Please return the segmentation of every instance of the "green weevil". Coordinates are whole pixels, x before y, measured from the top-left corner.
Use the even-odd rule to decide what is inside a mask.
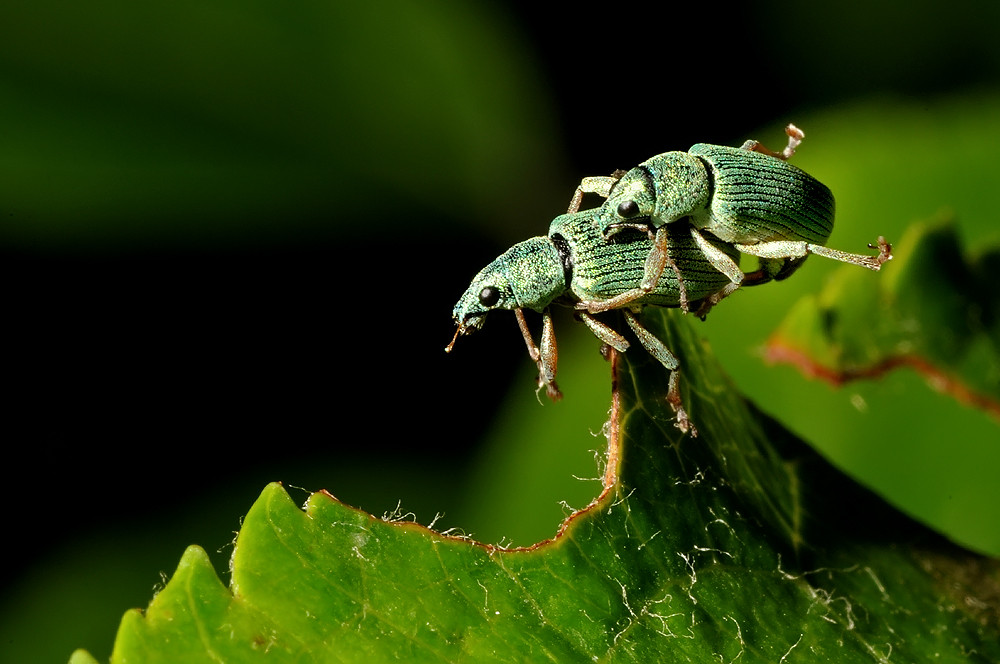
[[[611,238],[604,238],[601,208],[558,216],[550,225],[548,235],[534,237],[514,245],[477,274],[452,311],[458,330],[445,350],[450,352],[459,336],[481,329],[490,310],[513,310],[530,355],[539,370],[538,386],[554,401],[562,397],[555,380],[557,355],[550,305],[559,304],[577,308],[576,315],[604,344],[624,353],[630,345],[624,336],[586,310],[592,305],[607,302],[638,288],[648,268],[646,264],[653,245],[646,231],[619,232]],[[670,224],[664,232],[670,237],[664,259],[673,267],[654,286],[621,306],[626,322],[642,346],[670,372],[667,398],[676,413],[678,428],[696,434],[682,405],[678,389],[678,360],[664,344],[640,324],[636,314],[645,306],[680,307],[682,284],[690,301],[708,298],[725,288],[731,281],[711,264],[700,244],[683,224]],[[523,308],[542,312],[542,336],[537,346],[524,317]],[[712,248],[732,260],[739,256],[735,248],[717,241]]]
[[[780,152],[773,152],[751,139],[738,148],[696,143],[688,152],[667,152],[655,156],[626,172],[619,171],[609,177],[583,178],[571,202],[570,212],[578,210],[584,193],[596,193],[606,198],[601,216],[602,230],[606,238],[625,228],[645,228],[653,240],[648,269],[636,290],[613,301],[593,304],[588,311],[595,313],[619,306],[655,287],[666,265],[661,255],[666,253],[669,236],[663,229],[682,221],[714,267],[727,276],[731,282],[709,305],[741,286],[788,278],[811,253],[878,271],[883,263],[891,258],[891,245],[879,236],[877,256],[848,253],[823,246],[833,230],[834,198],[828,187],[788,162],[805,134],[792,124],[787,126],[788,146]],[[709,241],[710,237],[732,245],[740,252],[759,257],[759,270],[744,274],[735,260]],[[680,307],[689,311],[682,283]]]

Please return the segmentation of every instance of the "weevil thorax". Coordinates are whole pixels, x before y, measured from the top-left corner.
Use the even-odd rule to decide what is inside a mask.
[[[539,236],[521,242],[513,246],[478,273],[453,309],[453,318],[459,326],[458,334],[466,334],[482,327],[487,313],[492,310],[526,308],[541,311],[567,290],[567,281],[560,251],[549,237]]]
[[[706,213],[711,197],[711,185],[708,173],[702,161],[697,157],[685,152],[668,152],[653,157],[625,173],[612,188],[605,208],[616,212],[617,222],[648,219],[657,227],[685,217]]]

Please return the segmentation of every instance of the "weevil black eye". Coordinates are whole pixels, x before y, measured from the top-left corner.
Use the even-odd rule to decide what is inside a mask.
[[[486,307],[491,307],[497,304],[500,298],[500,290],[492,286],[488,286],[483,288],[479,295],[479,300],[482,305]]]
[[[638,215],[640,211],[638,204],[632,200],[626,200],[619,205],[617,211],[620,216],[626,218],[630,218]]]

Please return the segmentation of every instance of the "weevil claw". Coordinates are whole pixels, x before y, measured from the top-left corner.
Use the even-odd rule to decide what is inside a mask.
[[[539,404],[543,404],[543,403],[540,397],[540,393],[543,388],[546,390],[546,394],[549,399],[554,402],[560,401],[563,396],[556,383],[555,382],[547,383],[544,380],[538,379],[538,386],[536,390],[536,398],[539,402]]]
[[[796,150],[804,138],[804,132],[793,124],[789,123],[785,128],[785,132],[788,137],[788,141],[787,146],[780,151],[775,151],[771,150],[756,140],[747,140],[740,149],[756,152],[779,159],[783,161],[787,161],[794,155]]]
[[[879,251],[879,256],[874,257],[878,264],[880,266],[887,261],[892,260],[893,257],[892,252],[892,245],[886,241],[885,236],[879,236],[876,245],[869,243],[868,247],[873,249],[877,247]]]
[[[666,400],[675,413],[675,426],[683,433],[689,433],[693,437],[697,437],[698,433],[696,427],[692,424],[688,415],[683,407],[682,401],[679,389],[678,372],[672,371],[670,375],[667,395]]]
[[[698,437],[698,432],[695,426],[691,423],[689,418],[683,408],[679,408],[676,413],[675,427],[679,429],[682,433],[689,434],[693,437]]]

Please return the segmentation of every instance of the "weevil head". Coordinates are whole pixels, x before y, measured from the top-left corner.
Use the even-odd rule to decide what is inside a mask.
[[[453,309],[453,317],[458,327],[455,337],[446,349],[450,351],[458,337],[480,329],[490,311],[501,309],[510,310],[525,308],[541,311],[567,290],[567,282],[560,251],[548,237],[536,237],[516,244],[478,273]]]
[[[691,215],[696,215],[706,211],[710,198],[710,179],[704,164],[698,157],[685,152],[668,152],[656,156],[628,171],[611,188],[606,206],[615,212],[617,217],[616,223],[649,221],[657,227]]]
[[[614,185],[608,198],[607,207],[614,211],[618,218],[617,222],[632,222],[647,219],[655,213],[656,201],[656,194],[655,185],[648,170],[640,166],[627,171]]]

